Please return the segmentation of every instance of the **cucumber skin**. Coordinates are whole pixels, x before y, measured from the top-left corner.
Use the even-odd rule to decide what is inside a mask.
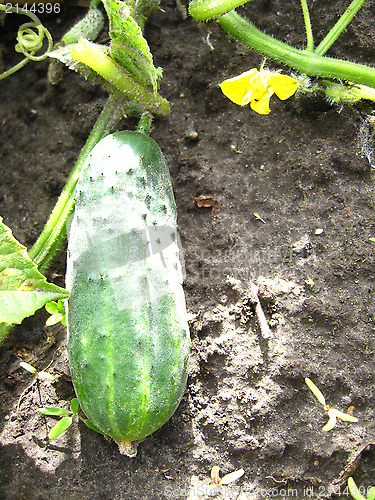
[[[176,210],[168,167],[156,142],[142,134],[134,132],[118,132],[106,137],[96,145],[83,168],[76,192],[76,207],[70,230],[68,252],[66,285],[70,293],[67,309],[69,363],[76,394],[84,413],[97,428],[117,441],[133,441],[142,439],[162,426],[174,413],[182,398],[186,385],[190,343],[176,230]],[[147,248],[150,227],[165,231],[171,231],[171,242],[166,248],[150,257]],[[105,263],[108,252],[111,260]]]

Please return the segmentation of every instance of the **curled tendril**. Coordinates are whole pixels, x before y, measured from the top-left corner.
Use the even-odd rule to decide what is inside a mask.
[[[26,15],[31,18],[32,22],[25,23],[19,27],[17,38],[17,43],[15,47],[16,52],[21,53],[26,57],[16,65],[11,68],[0,75],[0,80],[12,74],[27,64],[30,60],[35,61],[42,61],[48,57],[48,53],[53,47],[53,40],[51,35],[47,29],[42,24],[39,19],[33,12],[23,11],[22,14]],[[44,54],[40,55],[35,54],[43,47],[44,37],[46,37],[48,45],[47,49]],[[20,13],[16,8],[9,8],[8,5],[6,12],[9,13]],[[0,10],[5,10],[5,6],[0,5]]]

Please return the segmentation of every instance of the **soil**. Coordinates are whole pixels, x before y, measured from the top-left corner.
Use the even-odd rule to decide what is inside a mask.
[[[55,423],[35,411],[40,405],[68,406],[73,394],[65,348],[66,332],[63,326],[44,327],[47,315],[43,309],[13,330],[0,350],[0,499],[108,499],[223,498],[230,499],[351,497],[345,489],[347,475],[353,474],[357,485],[366,488],[375,484],[374,361],[375,340],[374,327],[374,245],[368,239],[375,235],[373,172],[371,166],[371,131],[364,120],[372,108],[365,104],[339,107],[307,94],[282,101],[273,96],[269,116],[261,116],[224,98],[217,85],[224,79],[261,65],[263,57],[225,37],[215,23],[200,26],[167,1],[162,3],[163,11],[152,13],[145,32],[157,64],[165,69],[160,91],[171,103],[171,115],[154,123],[151,135],[162,149],[170,165],[179,217],[179,229],[186,262],[185,292],[190,321],[192,348],[188,385],[182,403],[170,421],[140,444],[135,459],[120,455],[116,445],[77,422],[57,440],[48,443],[48,430]],[[17,238],[29,248],[36,240],[107,97],[103,90],[66,69],[61,85],[53,87],[47,81],[48,62],[31,64],[1,83],[0,128],[0,213]],[[305,34],[301,11],[295,2],[256,0],[242,10],[260,29],[298,47],[303,47]],[[367,63],[373,62],[374,1],[370,0],[330,50],[329,55]],[[310,1],[315,40],[321,40],[347,6],[347,2]],[[330,432],[321,431],[328,417],[303,380],[308,376],[321,388],[329,404],[345,412],[352,406],[359,423],[341,422]],[[85,12],[83,8],[62,5],[61,14],[40,16],[56,40]],[[15,33],[21,18],[9,16],[0,32],[3,65],[8,68],[19,56],[13,53]],[[223,475],[243,467],[245,475],[225,488],[211,487],[210,470],[218,465]],[[18,366],[21,359],[56,375],[55,383],[36,380]],[[48,279],[64,287],[65,246],[48,272]],[[271,331],[262,330],[255,314],[253,283]],[[123,129],[134,129],[136,121],[130,118],[122,123]],[[280,68],[269,60],[268,67]]]

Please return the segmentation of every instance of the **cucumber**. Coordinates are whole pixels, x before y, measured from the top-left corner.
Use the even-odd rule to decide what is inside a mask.
[[[133,443],[138,442],[159,428],[172,416],[180,402],[186,386],[190,342],[184,294],[182,285],[183,277],[176,226],[176,209],[169,171],[163,155],[155,141],[140,132],[116,132],[101,140],[93,149],[84,165],[77,185],[75,210],[70,229],[67,260],[66,287],[71,292],[67,302],[68,348],[70,369],[77,397],[86,416],[100,431],[114,439],[119,445],[121,452],[134,456],[136,452]]]

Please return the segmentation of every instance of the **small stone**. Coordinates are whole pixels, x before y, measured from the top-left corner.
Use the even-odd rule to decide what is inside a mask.
[[[302,238],[293,244],[293,254],[298,257],[302,258],[306,258],[310,256],[312,253],[312,245],[309,239],[308,235],[304,235]]]

